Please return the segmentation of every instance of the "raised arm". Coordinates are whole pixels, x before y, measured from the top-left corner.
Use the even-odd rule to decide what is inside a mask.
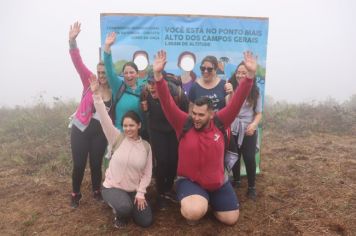
[[[166,52],[162,50],[156,54],[155,59],[153,64],[154,78],[156,82],[157,90],[161,105],[164,113],[167,119],[172,126],[175,130],[178,136],[182,130],[185,122],[188,116],[188,114],[180,110],[174,101],[169,91],[167,83],[163,78],[162,72],[166,63]]]
[[[115,72],[113,65],[111,50],[111,46],[115,43],[116,39],[116,32],[112,32],[107,35],[105,42],[104,49],[104,61],[108,82],[113,91],[113,94],[115,94],[117,90],[121,85],[124,82],[118,78]]]
[[[114,143],[117,139],[120,134],[120,131],[114,126],[110,117],[107,111],[99,91],[99,83],[95,75],[94,74],[89,78],[90,82],[90,86],[93,93],[94,106],[99,115],[101,125],[104,133],[110,145],[113,145]]]
[[[81,25],[79,22],[75,22],[74,24],[70,26],[69,35],[70,55],[73,63],[77,71],[80,76],[84,89],[84,90],[89,87],[89,78],[92,73],[84,64],[80,55],[79,49],[77,47],[76,39],[81,30]]]
[[[247,71],[247,78],[241,80],[238,88],[235,92],[231,100],[224,108],[217,112],[217,115],[227,129],[229,127],[239,112],[252,87],[253,83],[253,79],[255,75],[257,68],[257,56],[254,56],[252,52],[248,51],[244,53],[244,61]]]

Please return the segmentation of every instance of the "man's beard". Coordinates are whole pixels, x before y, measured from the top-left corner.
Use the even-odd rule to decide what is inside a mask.
[[[196,128],[194,124],[193,125],[194,129],[197,131],[201,131],[206,128],[209,123],[209,120],[207,120],[200,128]]]

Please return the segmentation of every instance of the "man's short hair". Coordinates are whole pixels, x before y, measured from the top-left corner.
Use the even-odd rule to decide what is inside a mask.
[[[207,96],[203,96],[198,98],[194,101],[194,105],[200,106],[207,105],[208,109],[209,110],[213,110],[213,104],[212,100],[208,97]]]

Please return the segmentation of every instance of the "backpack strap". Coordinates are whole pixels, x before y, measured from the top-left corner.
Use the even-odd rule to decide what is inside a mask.
[[[118,149],[125,137],[123,133],[120,133],[117,137],[115,141],[112,146],[112,150],[111,152],[112,154]],[[150,149],[150,145],[146,140],[142,139],[143,144],[146,151],[147,156],[148,156]]]
[[[187,132],[193,127],[193,123],[191,115],[190,117],[189,115],[185,122],[181,133],[180,134],[179,139],[178,137],[178,142],[182,139],[186,132]]]
[[[126,86],[124,81],[123,81],[116,93],[115,96],[113,105],[114,105],[113,107],[115,108],[118,102],[121,98],[126,89]]]
[[[117,137],[112,146],[112,150],[111,153],[113,153],[118,149],[122,142],[124,138],[124,137],[123,133],[120,133]]]
[[[218,117],[219,116],[214,115],[214,116],[213,120],[216,127],[222,132],[224,136],[225,150],[226,151],[228,147],[229,141],[228,135],[224,127],[224,125]]]
[[[148,156],[150,149],[150,145],[146,140],[142,139],[143,144],[145,148],[147,155]]]
[[[183,97],[182,93],[184,93],[181,87],[179,86],[177,86],[177,93],[178,91],[177,100],[177,105],[180,106],[181,106],[182,102],[182,95]]]
[[[224,129],[224,126],[220,119],[219,119],[215,114],[214,119],[215,124],[224,135],[225,147],[225,153],[228,151],[232,152],[237,154],[238,152],[237,144],[232,136],[231,127],[227,128],[229,129]]]

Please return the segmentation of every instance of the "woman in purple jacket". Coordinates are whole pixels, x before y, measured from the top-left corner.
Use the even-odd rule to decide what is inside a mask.
[[[72,121],[71,138],[71,146],[73,162],[72,183],[71,207],[76,208],[79,206],[79,202],[82,196],[80,189],[84,174],[87,159],[89,156],[93,195],[94,199],[101,201],[102,199],[100,189],[102,177],[101,167],[103,158],[107,145],[107,141],[100,124],[99,117],[95,110],[93,103],[92,93],[90,89],[89,77],[93,74],[84,64],[81,58],[76,42],[76,38],[80,32],[80,22],[75,22],[70,28],[69,35],[70,55],[73,63],[81,79],[83,86],[82,98]],[[97,73],[100,85],[100,93],[107,109],[110,110],[112,101],[111,100],[111,91],[106,80],[105,67],[103,63],[99,62],[97,66]]]

